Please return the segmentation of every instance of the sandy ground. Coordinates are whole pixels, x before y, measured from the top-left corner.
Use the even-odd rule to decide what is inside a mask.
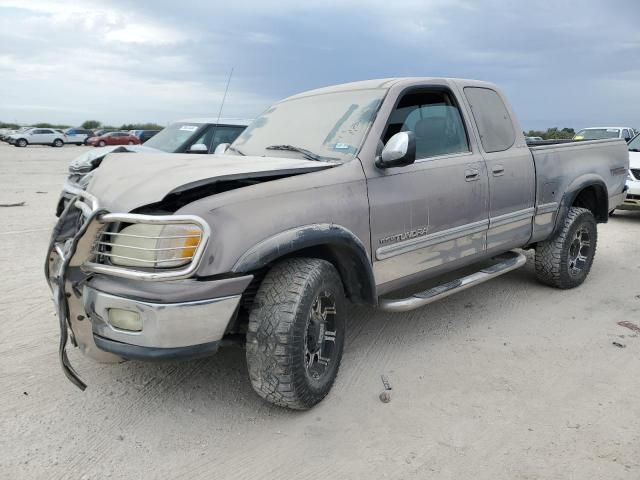
[[[616,323],[626,319],[640,324],[640,214],[623,212],[599,228],[600,242],[594,267],[585,285],[573,291],[559,291],[536,284],[530,259],[525,268],[417,311],[393,315],[362,308],[351,308],[347,344],[339,377],[331,394],[313,410],[300,413],[269,406],[253,393],[247,378],[243,349],[226,348],[213,358],[185,363],[101,365],[84,358],[72,349],[69,356],[90,387],[83,394],[63,377],[57,358],[58,329],[42,267],[55,205],[68,162],[85,147],[19,149],[0,144],[0,203],[26,201],[26,206],[0,209],[0,263],[4,277],[0,306],[0,478],[150,478],[195,479],[343,478],[356,479],[398,478],[469,479],[640,479],[640,337]],[[381,374],[387,374],[393,388],[391,403],[380,403]]]

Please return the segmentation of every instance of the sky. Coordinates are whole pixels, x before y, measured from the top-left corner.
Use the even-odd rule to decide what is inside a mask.
[[[437,76],[480,79],[497,83],[507,93],[524,129],[608,125],[640,126],[640,0],[579,1],[447,0],[341,0],[123,1],[0,0],[0,120],[24,124],[46,122],[76,125],[93,118],[108,124],[155,122],[163,125],[180,118],[200,116],[217,117],[231,68],[233,73],[222,117],[252,118],[278,99],[309,89],[357,80],[403,76]]]

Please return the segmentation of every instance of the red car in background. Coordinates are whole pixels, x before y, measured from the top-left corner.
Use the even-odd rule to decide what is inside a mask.
[[[141,143],[139,138],[126,132],[109,132],[100,136],[92,137],[87,140],[87,144],[93,146],[97,146],[101,147],[109,145],[132,145]]]

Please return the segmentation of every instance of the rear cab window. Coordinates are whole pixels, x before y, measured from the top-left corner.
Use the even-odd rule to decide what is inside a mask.
[[[464,94],[471,107],[472,113],[479,132],[482,146],[486,153],[501,152],[509,149],[515,144],[516,134],[508,110],[502,99],[497,92],[491,89],[482,87],[464,87]]]

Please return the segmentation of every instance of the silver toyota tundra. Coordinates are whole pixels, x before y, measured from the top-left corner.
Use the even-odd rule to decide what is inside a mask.
[[[607,222],[608,212],[623,201],[629,162],[624,140],[601,140],[528,147],[516,117],[503,93],[494,85],[479,81],[437,78],[398,78],[350,83],[298,94],[275,104],[258,117],[221,155],[169,155],[116,153],[108,155],[92,173],[85,189],[74,188],[53,232],[44,270],[56,302],[61,333],[60,358],[66,376],[83,390],[86,386],[69,362],[66,353],[67,340],[98,361],[185,359],[213,354],[223,343],[239,339],[245,343],[249,377],[256,392],[271,403],[295,409],[308,409],[323,399],[336,379],[345,340],[347,302],[373,306],[392,313],[414,309],[522,266],[526,258],[519,249],[535,249],[535,270],[539,281],[562,290],[579,286],[589,273],[596,252],[597,224]],[[415,286],[426,279],[437,286],[423,290]]]

